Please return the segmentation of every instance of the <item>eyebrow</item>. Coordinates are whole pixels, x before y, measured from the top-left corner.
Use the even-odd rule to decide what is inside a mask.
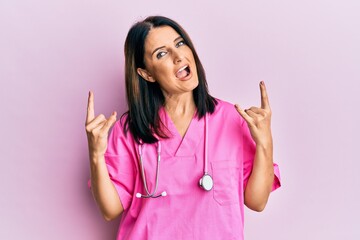
[[[151,56],[157,51],[162,48],[165,48],[165,46],[162,46],[157,48],[152,52]],[[177,40],[184,38],[182,36],[178,36],[174,41],[174,42],[179,41]]]

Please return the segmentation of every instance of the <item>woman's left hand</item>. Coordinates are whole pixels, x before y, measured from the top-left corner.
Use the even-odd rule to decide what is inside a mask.
[[[235,107],[239,113],[244,119],[247,123],[251,134],[253,139],[257,145],[265,147],[272,147],[271,123],[271,115],[272,113],[270,107],[265,85],[263,81],[259,83],[261,95],[261,107],[259,108],[254,106],[244,110],[242,109],[236,104]]]

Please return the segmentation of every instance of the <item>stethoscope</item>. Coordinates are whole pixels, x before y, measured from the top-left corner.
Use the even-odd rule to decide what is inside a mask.
[[[161,153],[161,143],[159,140],[157,143],[157,161],[155,181],[155,187],[153,192],[149,191],[146,180],[144,167],[143,160],[143,143],[139,144],[138,148],[139,160],[141,169],[141,173],[142,179],[146,194],[136,193],[136,198],[153,198],[164,197],[168,194],[164,191],[159,194],[157,194],[158,183],[160,167]],[[206,113],[204,121],[205,121],[205,132],[204,155],[204,175],[200,178],[199,182],[199,186],[206,191],[210,191],[213,187],[214,183],[212,177],[208,173],[207,162],[208,164],[208,151],[207,153],[208,145],[208,118]]]

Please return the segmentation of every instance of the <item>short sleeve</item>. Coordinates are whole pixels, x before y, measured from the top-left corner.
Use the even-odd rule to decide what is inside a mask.
[[[281,186],[281,182],[280,171],[278,166],[275,162],[273,165],[274,165],[274,182],[272,187],[272,191],[273,191],[280,187]]]
[[[135,164],[136,154],[133,140],[130,134],[125,135],[119,119],[114,125],[109,135],[108,140],[108,144],[107,149],[104,156],[110,178],[114,185],[118,193],[121,202],[124,209],[127,209],[130,205],[133,196],[135,180]]]
[[[243,139],[242,143],[243,161],[243,190],[245,191],[247,183],[251,174],[256,150],[256,145],[253,139],[252,139],[250,131],[246,122],[244,121],[243,120],[242,127]],[[273,164],[274,168],[274,180],[272,188],[272,192],[273,191],[280,187],[281,185],[280,173],[278,165],[275,163]]]

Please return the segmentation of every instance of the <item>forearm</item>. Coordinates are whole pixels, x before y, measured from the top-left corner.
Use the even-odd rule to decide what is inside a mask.
[[[252,172],[249,178],[245,191],[245,202],[246,206],[253,210],[258,211],[262,211],[265,207],[268,200],[269,195],[271,191],[274,179],[273,158],[273,151],[272,142],[265,146],[263,145],[257,144],[254,162]]]
[[[101,211],[104,218],[109,221],[115,218],[122,213],[123,209],[122,205],[119,198],[118,194],[109,176],[105,161],[104,156],[97,157],[91,156],[90,157],[91,181],[91,187],[94,198]]]

